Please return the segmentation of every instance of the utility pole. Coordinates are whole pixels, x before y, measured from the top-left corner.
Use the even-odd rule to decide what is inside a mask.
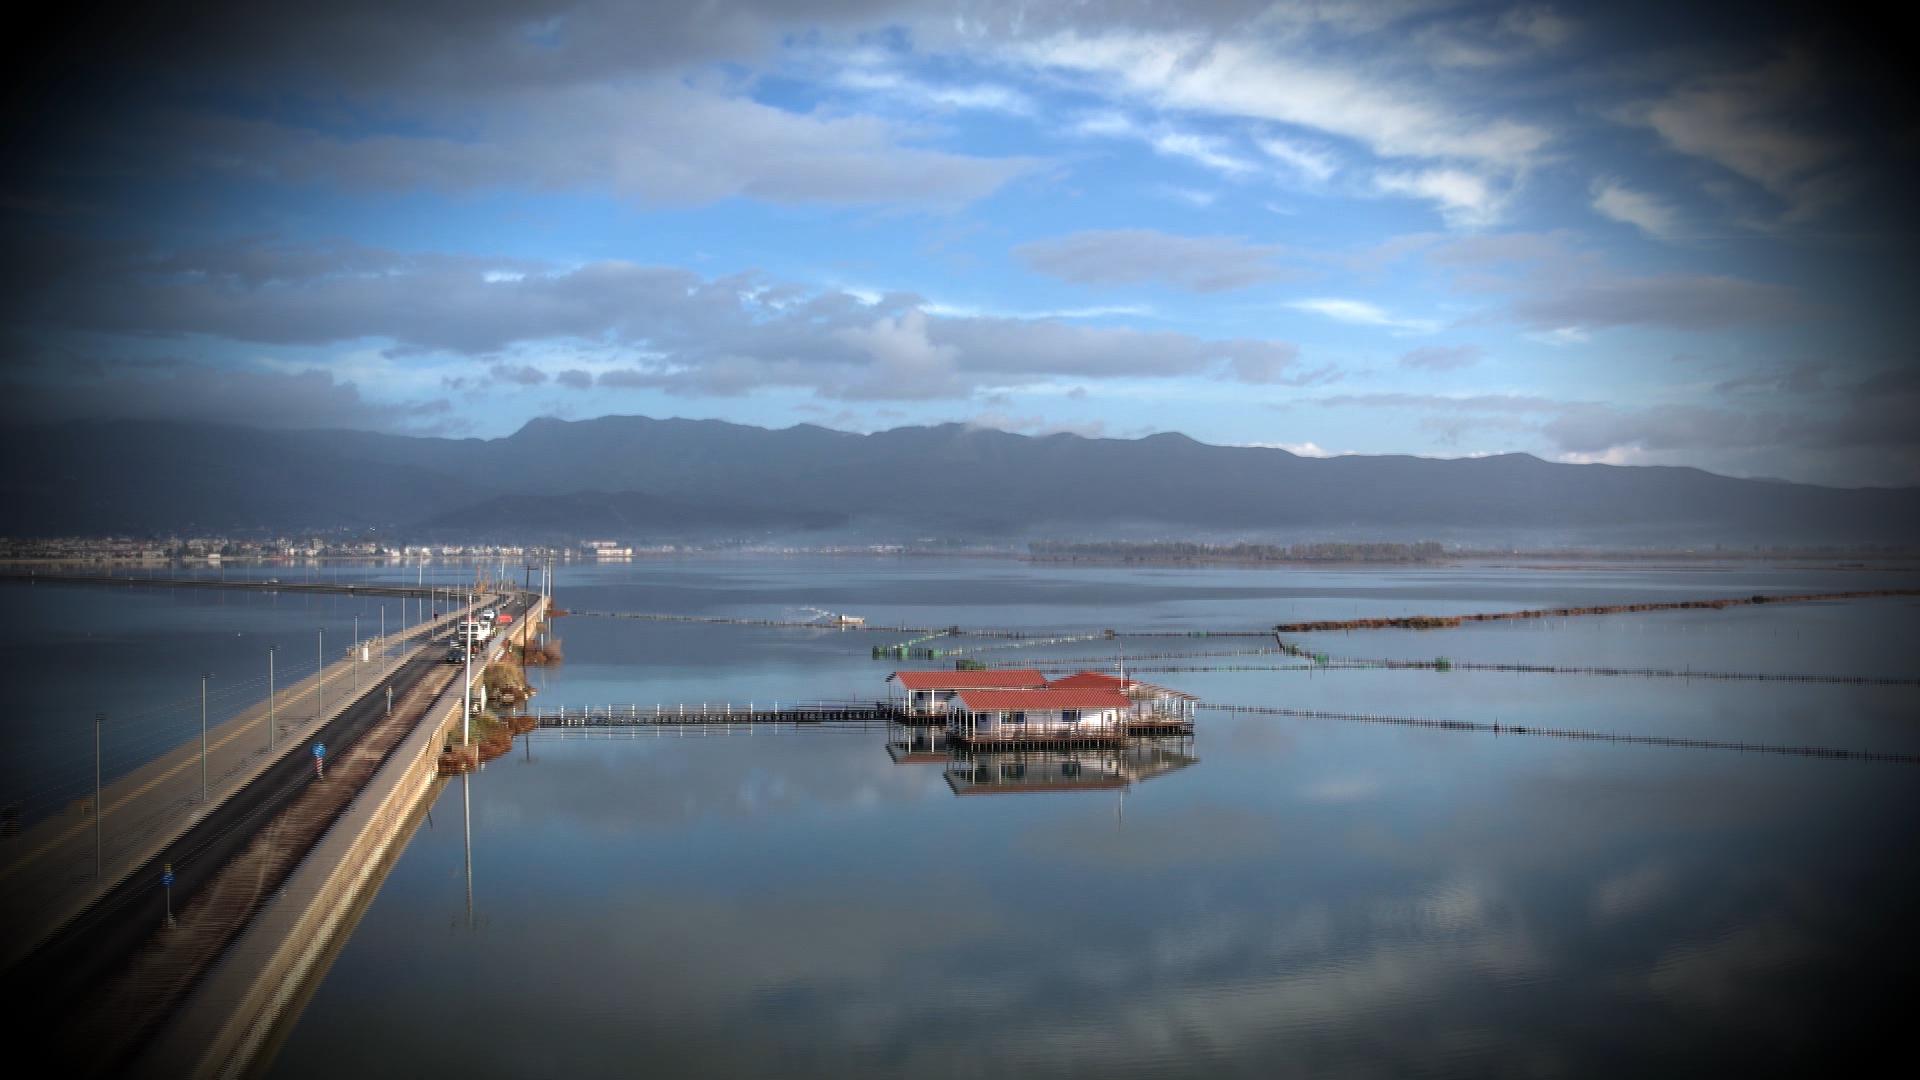
[[[316,720],[324,714],[324,680],[325,676],[324,643],[324,628],[318,630],[318,661],[319,665],[316,677]]]
[[[463,688],[463,746],[470,746],[471,698],[471,666],[473,643],[464,620],[456,625],[456,638],[462,641],[463,657],[465,672]]]
[[[94,718],[95,750],[95,794],[93,809],[95,841],[94,856],[96,882],[101,881],[103,874],[102,820],[103,812],[101,773],[101,734],[105,713],[96,713]]]
[[[207,799],[208,788],[207,773],[208,742],[207,733],[207,684],[211,673],[203,673],[201,691],[202,734],[201,777],[202,782],[201,799],[203,806]]]
[[[274,751],[277,737],[277,716],[275,698],[275,682],[274,663],[277,645],[269,645],[269,670],[268,674],[269,688],[269,715],[268,719],[269,731],[269,748],[270,754]]]

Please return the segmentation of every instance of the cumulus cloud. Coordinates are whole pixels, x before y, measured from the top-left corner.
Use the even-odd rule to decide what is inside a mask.
[[[555,378],[545,369],[508,358],[533,344],[623,350],[640,361],[600,372],[593,385],[710,394],[742,394],[766,386],[800,387],[827,397],[880,400],[965,397],[981,386],[1031,383],[1056,377],[1101,378],[1225,377],[1260,383],[1325,380],[1329,370],[1301,371],[1293,344],[1261,339],[1208,339],[1181,333],[1089,324],[1058,318],[936,313],[914,294],[811,290],[749,274],[708,278],[684,269],[607,261],[569,268],[479,256],[404,253],[349,245],[324,248],[233,244],[152,256],[134,251],[96,262],[40,292],[13,297],[16,313],[36,312],[58,329],[131,335],[194,336],[305,346],[386,341],[390,352],[485,357],[494,381],[534,386]],[[556,378],[562,386],[584,389],[590,376],[577,368]]]
[[[1278,246],[1254,244],[1240,238],[1219,236],[1182,236],[1146,229],[1086,231],[1017,246],[1014,253],[1036,271],[1079,284],[1104,285],[1155,283],[1200,293],[1239,289],[1280,277],[1283,271],[1274,263],[1281,250]]]

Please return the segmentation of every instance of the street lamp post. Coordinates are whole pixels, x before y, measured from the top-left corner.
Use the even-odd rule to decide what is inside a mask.
[[[462,641],[464,664],[463,709],[463,746],[470,746],[471,697],[471,656],[473,643],[464,620],[456,624],[456,638]]]
[[[207,684],[211,673],[203,673],[201,691],[202,734],[201,743],[201,798],[203,805],[206,801],[208,791],[207,770],[208,746],[207,729]]]
[[[271,755],[276,746],[277,732],[277,717],[275,697],[275,680],[274,663],[277,645],[269,645],[269,670],[268,674],[269,688],[268,702],[269,706],[268,724],[269,728],[269,750]]]
[[[316,709],[315,716],[316,720],[324,714],[324,681],[325,677],[324,628],[318,630],[318,668],[316,678]]]

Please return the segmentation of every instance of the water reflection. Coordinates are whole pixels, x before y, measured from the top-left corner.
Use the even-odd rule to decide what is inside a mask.
[[[1470,734],[1277,716],[1206,714],[1204,756],[1180,742],[966,754],[926,728],[553,730],[470,778],[476,932],[459,931],[467,834],[447,827],[416,834],[276,1060],[261,1070],[282,1077],[433,1075],[923,1076],[1620,1075],[1624,1073],[1832,1071],[1828,1047],[1898,1038],[1873,1020],[1920,950],[1900,929],[1920,892],[1913,850],[1920,798],[1912,767]],[[1213,700],[1733,738],[1873,745],[1912,738],[1912,691],[1358,670],[1182,674],[1179,685]],[[858,635],[786,636],[581,618],[565,626],[568,665],[545,672],[544,705],[695,700],[722,685],[738,699],[869,694],[877,670]],[[1803,623],[1783,608],[1676,650],[1672,635],[1530,629],[1556,651],[1598,640],[1623,664],[1731,657],[1769,667]],[[1033,599],[984,572],[845,563],[806,594],[878,618],[883,609],[849,598],[911,575],[954,578],[967,606],[1024,609]],[[711,609],[746,605],[823,565],[742,564],[732,577],[667,581]],[[1359,610],[1431,611],[1479,595],[1475,574],[1382,577]],[[1101,572],[1131,583],[1085,620],[1142,626],[1168,612],[1165,576]],[[1175,613],[1203,626],[1244,621],[1274,604],[1182,597]],[[1849,623],[1848,639],[1911,640],[1912,612]],[[694,609],[638,587],[593,607]],[[1584,590],[1553,574],[1512,604],[1546,603]],[[1615,576],[1619,596],[1669,590],[1645,573]],[[1058,798],[963,799],[956,779],[978,794],[1056,790]],[[435,809],[444,824],[467,806],[449,786]],[[1407,637],[1410,656],[1441,651],[1435,637]],[[935,613],[934,583],[908,592]],[[1346,651],[1386,656],[1356,636]]]
[[[1130,739],[1116,744],[1069,746],[1038,746],[1022,749],[973,750],[949,741],[943,729],[919,726],[895,726],[885,749],[895,765],[941,765],[946,782],[955,795],[972,795],[1119,790],[1199,763],[1192,736]]]

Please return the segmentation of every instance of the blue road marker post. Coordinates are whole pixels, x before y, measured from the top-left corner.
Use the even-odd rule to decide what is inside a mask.
[[[170,863],[164,863],[161,877],[165,898],[165,926],[170,928],[176,924],[171,911],[171,888],[175,880],[175,876]]]
[[[315,761],[317,778],[324,779],[324,763],[326,752],[326,748],[323,743],[316,742],[312,750]]]

